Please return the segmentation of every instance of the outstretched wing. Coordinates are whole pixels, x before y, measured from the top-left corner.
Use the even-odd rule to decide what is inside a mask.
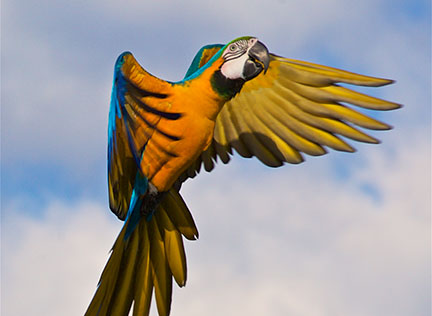
[[[109,117],[108,138],[108,178],[110,209],[121,219],[125,219],[127,212],[137,172],[139,168],[142,155],[154,132],[163,133],[157,126],[161,119],[174,120],[179,118],[181,114],[168,112],[163,102],[170,94],[172,87],[170,83],[159,79],[146,72],[138,63],[130,52],[124,52],[116,61]]]
[[[341,151],[353,152],[354,148],[342,139],[338,135],[358,141],[369,143],[378,143],[379,141],[360,130],[356,127],[377,130],[388,130],[390,126],[365,115],[353,109],[349,105],[376,110],[392,110],[400,107],[400,105],[363,94],[342,86],[338,83],[362,86],[378,87],[394,82],[390,80],[360,75],[338,69],[272,55],[268,71],[245,83],[240,93],[224,105],[217,118],[213,143],[179,180],[183,181],[188,177],[194,177],[203,164],[207,171],[211,171],[218,156],[224,164],[229,161],[234,149],[243,157],[256,157],[266,165],[276,167],[286,163],[301,163],[304,159],[302,153],[317,156],[325,154],[328,147]]]

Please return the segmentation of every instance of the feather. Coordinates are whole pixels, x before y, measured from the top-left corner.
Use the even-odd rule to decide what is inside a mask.
[[[114,244],[111,255],[100,279],[96,293],[86,312],[86,316],[108,315],[119,316],[127,315],[133,303],[133,316],[149,316],[152,293],[154,289],[158,312],[160,316],[169,316],[172,292],[172,278],[174,277],[179,286],[185,286],[187,275],[186,258],[182,239],[180,232],[190,239],[196,239],[198,234],[192,217],[178,192],[172,190],[164,195],[153,216],[148,218],[142,217],[129,236],[125,238],[127,227],[132,216],[129,216]]]
[[[158,212],[159,219],[158,222],[160,231],[163,231],[163,235],[165,250],[165,252],[170,270],[176,281],[179,286],[182,287],[185,285],[186,279],[186,259],[181,235],[170,219],[167,215],[165,210],[161,207],[159,207]]]
[[[133,316],[141,316],[149,314],[150,307],[153,288],[153,279],[150,260],[150,240],[148,234],[148,230],[146,222],[142,221],[138,230],[139,238],[143,244],[139,249],[137,263],[138,261],[137,267],[135,289],[135,298],[133,310]]]
[[[357,141],[376,144],[379,140],[354,126],[377,130],[388,130],[391,126],[352,109],[347,104],[374,110],[389,110],[400,108],[399,104],[367,95],[339,85],[344,84],[373,87],[378,87],[392,83],[392,80],[362,75],[331,67],[270,55],[270,63],[266,74],[262,73],[255,78],[246,82],[240,92],[224,105],[216,119],[213,144],[209,148],[213,148],[223,163],[229,163],[232,147],[242,156],[247,158],[255,156],[268,166],[281,166],[284,162],[298,163],[303,161],[302,153],[314,156],[326,154],[326,147],[341,151],[354,152],[354,148],[342,139],[338,135]],[[207,164],[206,170],[211,171],[214,167],[208,158],[208,153],[204,152],[197,162]],[[193,167],[194,177],[199,168]],[[182,181],[188,178],[186,174],[181,177]]]
[[[315,64],[308,62],[274,56],[274,58],[280,62],[280,71],[283,72],[284,76],[285,77],[296,82],[308,85],[319,86],[326,86],[330,84],[340,82],[355,85],[377,87],[389,84],[393,82],[392,80],[384,79],[361,75],[354,73],[326,66]]]
[[[139,241],[137,234],[133,234],[126,243],[128,243],[126,251],[120,264],[122,274],[120,279],[118,277],[113,293],[107,315],[119,316],[124,315],[131,307],[134,295],[135,273]]]
[[[168,192],[167,192],[164,198],[161,202],[162,207],[167,210],[167,214],[175,226],[180,232],[186,238],[190,240],[196,240],[198,237],[198,231],[193,220],[192,216],[189,211],[186,205],[181,196],[178,192],[172,189]]]
[[[165,252],[163,237],[159,229],[155,220],[151,220],[149,224],[151,243],[151,265],[153,273],[153,282],[157,308],[159,316],[168,316],[170,311],[172,288],[172,279]],[[159,217],[157,212],[154,217]]]
[[[172,85],[151,75],[142,68],[131,54],[127,52],[120,55],[115,65],[113,85],[109,118],[108,173],[110,208],[120,219],[125,219],[134,183],[135,176],[140,165],[142,152],[151,138],[153,138],[155,131],[165,137],[174,141],[179,139],[177,135],[173,135],[165,131],[158,126],[161,119],[168,120],[176,120],[180,118],[180,113],[169,112],[165,101],[172,91]],[[152,146],[156,146],[160,152],[165,148],[152,141]]]

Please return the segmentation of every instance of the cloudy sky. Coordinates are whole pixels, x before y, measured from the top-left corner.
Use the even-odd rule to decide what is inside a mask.
[[[217,315],[314,315],[430,315],[430,289],[431,91],[431,37],[430,2],[426,0],[305,0],[224,0],[208,2],[195,0],[127,1],[97,0],[93,1],[3,0],[1,14],[2,47],[1,114],[1,166],[2,176],[1,251],[2,316],[30,315],[67,316],[83,314],[93,294],[100,274],[121,224],[108,210],[106,180],[106,158],[107,118],[114,60],[122,51],[131,50],[145,69],[162,78],[174,81],[182,78],[196,51],[205,44],[224,43],[243,35],[256,35],[272,52],[285,56],[397,80],[396,84],[385,88],[361,90],[405,105],[403,109],[376,115],[395,127],[393,131],[372,133],[384,142],[379,145],[356,144],[357,154],[332,152],[324,157],[310,158],[302,165],[270,169],[251,159],[234,158],[231,163],[186,183],[182,190],[200,231],[200,240],[186,243],[189,273],[188,286],[174,291],[172,316]]]

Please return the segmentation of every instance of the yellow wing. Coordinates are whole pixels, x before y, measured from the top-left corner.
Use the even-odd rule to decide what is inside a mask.
[[[358,141],[369,143],[378,143],[379,141],[355,127],[377,130],[388,130],[390,126],[365,115],[353,109],[349,105],[376,110],[392,110],[400,107],[400,105],[363,94],[341,86],[338,83],[362,86],[378,87],[392,83],[394,81],[361,75],[321,65],[271,55],[271,59],[268,71],[245,83],[240,93],[224,105],[217,118],[213,143],[189,169],[180,180],[184,181],[187,177],[194,177],[203,163],[207,171],[211,171],[218,156],[224,164],[229,161],[234,149],[243,157],[256,157],[266,165],[276,167],[285,163],[301,163],[304,159],[302,153],[314,156],[326,154],[326,146],[341,151],[353,152],[354,148],[337,136],[340,135]]]

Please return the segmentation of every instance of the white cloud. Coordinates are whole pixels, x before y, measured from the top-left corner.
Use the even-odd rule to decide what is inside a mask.
[[[115,223],[110,217],[106,216],[106,211],[102,206],[90,201],[84,201],[77,203],[67,203],[59,201],[54,201],[46,208],[43,218],[35,218],[27,213],[23,213],[22,204],[19,201],[3,208],[2,237],[2,314],[14,316],[35,315],[55,316],[60,315],[82,315],[95,291],[98,279],[106,260],[109,250],[113,243],[116,231],[120,229],[119,223]]]
[[[329,157],[311,160],[299,166],[287,166],[277,169],[259,168],[257,162],[235,159],[229,166],[220,166],[210,174],[204,174],[184,185],[183,192],[200,230],[200,240],[187,243],[189,279],[186,289],[175,289],[172,315],[296,315],[428,315],[430,311],[430,186],[429,144],[420,139],[411,144],[417,154],[413,156],[408,148],[400,147],[391,152],[370,147],[368,159],[355,169],[348,179],[335,179]],[[6,315],[73,315],[82,314],[94,292],[96,283],[120,226],[102,206],[85,201],[71,205],[55,201],[48,206],[43,221],[22,215],[19,204],[8,206],[5,213],[3,247],[3,308]],[[363,190],[364,183],[375,186],[379,199]]]

